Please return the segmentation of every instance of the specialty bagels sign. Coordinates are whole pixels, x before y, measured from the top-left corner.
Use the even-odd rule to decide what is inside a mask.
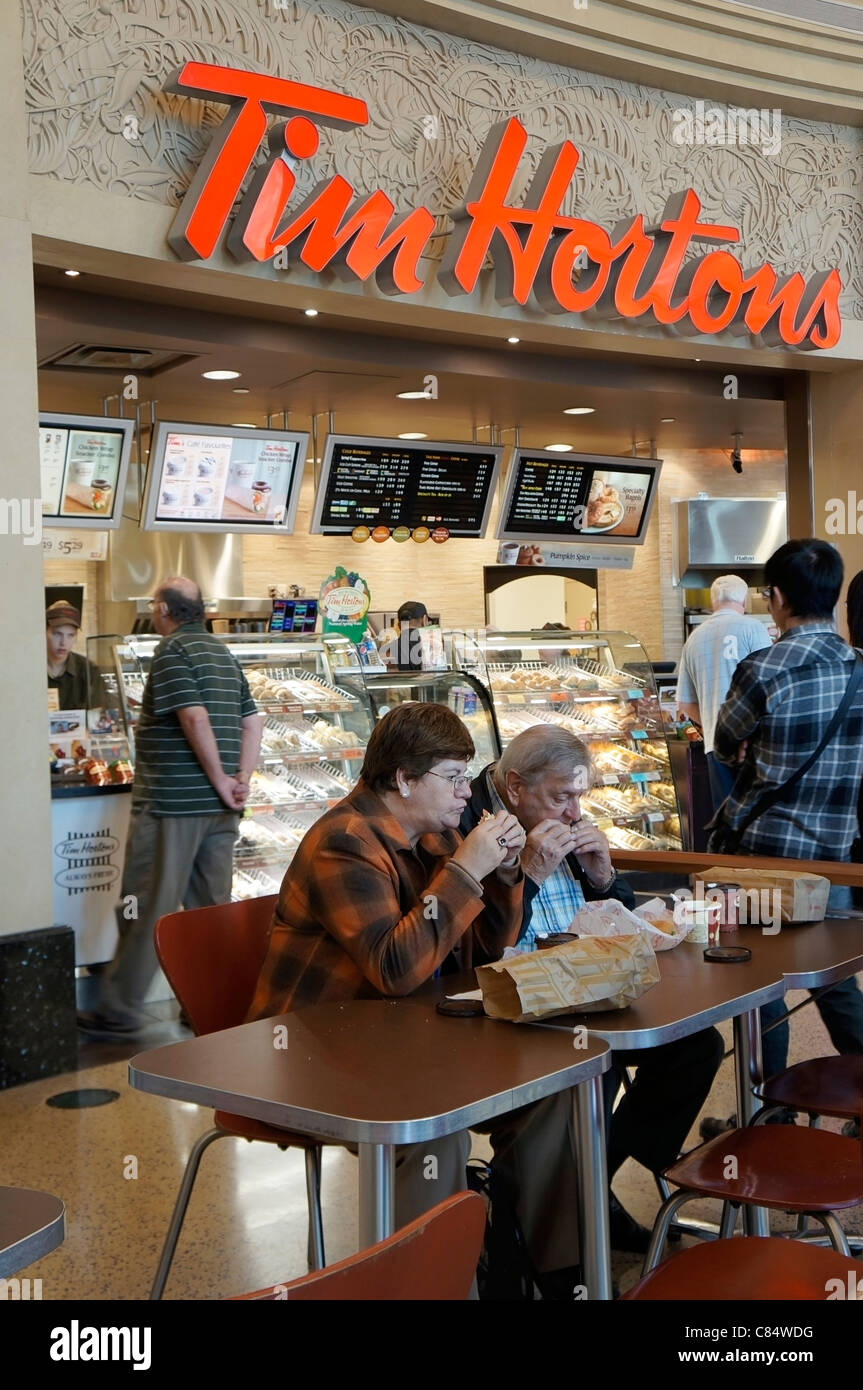
[[[747,269],[725,248],[684,259],[696,244],[718,247],[740,243],[737,227],[700,221],[701,202],[692,188],[670,196],[657,226],[645,227],[642,213],[608,231],[590,220],[562,215],[560,208],[579,162],[579,152],[568,139],[546,150],[521,207],[507,202],[529,136],[514,117],[492,127],[462,204],[449,212],[455,224],[436,278],[450,296],[472,293],[487,255],[494,265],[496,298],[500,304],[525,304],[531,293],[546,312],[651,320],[685,334],[732,333],[757,336],[764,344],[824,350],[839,342],[841,277],[835,268],[805,278],[798,272],[779,276],[769,263]],[[317,185],[306,199],[289,207],[296,183],[291,164],[314,157],[319,145],[318,127],[353,128],[369,123],[366,102],[340,93],[280,78],[191,61],[171,76],[165,89],[229,106],[171,226],[168,243],[183,260],[207,259],[214,253],[265,134],[271,155],[250,181],[227,233],[226,244],[237,260],[287,262],[288,247],[311,271],[333,270],[344,279],[374,280],[384,294],[412,294],[423,288],[419,265],[435,227],[435,216],[424,206],[397,218],[393,201],[382,189],[365,196],[339,174]],[[267,136],[268,112],[287,116]]]

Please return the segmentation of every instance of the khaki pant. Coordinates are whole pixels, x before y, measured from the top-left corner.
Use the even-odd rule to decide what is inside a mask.
[[[535,1268],[541,1273],[567,1268],[579,1262],[577,1173],[573,1124],[573,1091],[569,1089],[473,1128],[490,1137],[496,1167],[512,1184],[517,1194],[516,1211]],[[396,1224],[398,1229],[447,1197],[465,1189],[465,1166],[470,1150],[469,1134],[463,1132],[430,1142],[397,1147],[395,1188]]]
[[[116,1023],[139,1022],[146,997],[159,967],[152,934],[158,917],[185,908],[205,907],[230,901],[233,848],[239,825],[239,815],[226,809],[224,813],[185,817],[160,817],[142,809],[133,813],[126,847],[120,905],[117,910],[120,939],[114,958],[102,977],[97,1011]]]

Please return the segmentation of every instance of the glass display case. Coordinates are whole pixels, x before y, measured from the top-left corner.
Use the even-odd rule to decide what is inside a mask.
[[[263,896],[278,891],[285,870],[305,832],[322,813],[341,799],[356,782],[373,722],[356,650],[345,638],[314,635],[216,634],[243,667],[253,696],[265,720],[258,766],[250,779],[250,792],[236,848],[232,894],[235,899]],[[105,684],[112,682],[119,695],[123,732],[134,760],[134,735],[153,652],[161,639],[151,634],[95,639],[99,646],[87,655],[98,663]]]
[[[335,673],[337,681],[345,688],[357,694],[364,691],[375,722],[396,704],[408,701],[427,701],[445,704],[457,714],[469,729],[475,746],[475,754],[471,766],[472,775],[497,758],[501,747],[493,705],[486,686],[477,674],[456,670],[428,671],[411,671],[393,670],[385,674],[375,674],[364,668],[354,672],[340,670]]]
[[[681,849],[680,813],[662,712],[646,652],[633,636],[622,632],[588,632],[534,631],[485,633],[480,642],[456,631],[444,635],[454,663],[459,663],[490,691],[502,747],[524,729],[539,723],[555,724],[570,730],[589,745],[592,761],[592,785],[581,801],[582,812],[601,827],[614,847],[625,849]]]

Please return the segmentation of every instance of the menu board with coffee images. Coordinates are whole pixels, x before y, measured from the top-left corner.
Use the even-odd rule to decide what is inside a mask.
[[[298,447],[291,441],[246,439],[212,434],[201,435],[169,432],[166,441],[155,518],[159,521],[239,522],[278,525],[284,520]]]
[[[46,527],[100,531],[119,527],[135,427],[133,420],[120,417],[71,415],[40,412],[38,417],[42,520]]]
[[[661,460],[630,460],[614,457],[557,454],[517,450],[510,467],[501,514],[499,538],[505,541],[522,543],[550,539],[594,538],[634,545],[643,542],[655,493]],[[530,563],[519,556],[518,563]]]

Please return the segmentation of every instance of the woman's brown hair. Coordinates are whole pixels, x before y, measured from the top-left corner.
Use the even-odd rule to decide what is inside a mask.
[[[475,753],[474,744],[464,724],[447,706],[437,703],[406,702],[392,708],[374,728],[367,747],[361,775],[366,784],[374,791],[394,790],[396,786],[395,774],[400,767],[406,776],[414,780],[426,774],[434,764],[446,758],[468,761]]]

